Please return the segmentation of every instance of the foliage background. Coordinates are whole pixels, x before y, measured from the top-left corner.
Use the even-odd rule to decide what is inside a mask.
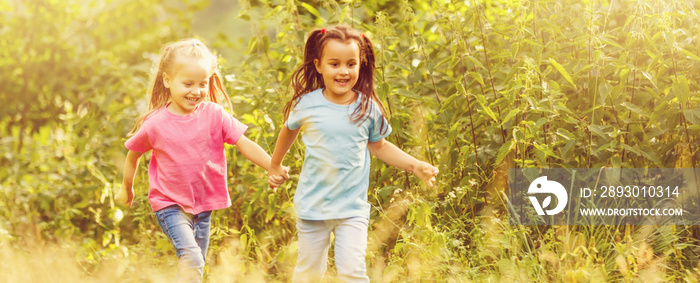
[[[697,80],[700,66],[698,2],[677,0],[505,1],[282,1],[110,0],[7,0],[0,2],[0,167],[0,248],[2,281],[61,282],[90,281],[167,282],[175,269],[175,254],[154,220],[147,201],[147,162],[143,162],[137,177],[137,197],[132,208],[117,207],[111,199],[120,185],[126,135],[138,114],[144,111],[149,68],[162,43],[185,37],[200,37],[219,53],[234,107],[232,114],[251,127],[246,135],[271,152],[282,120],[281,107],[288,100],[288,76],[301,60],[304,39],[311,29],[344,22],[361,30],[376,43],[378,94],[389,111],[394,132],[388,139],[413,155],[438,166],[441,171],[436,189],[426,189],[414,176],[374,161],[369,196],[372,207],[368,253],[369,274],[374,282],[425,281],[698,281],[698,229],[693,226],[598,226],[584,227],[507,225],[506,205],[507,167],[597,167],[697,167],[700,114]],[[234,206],[214,214],[206,281],[288,281],[297,257],[293,209],[294,177],[273,195],[266,187],[265,174],[229,146],[230,190]],[[296,176],[302,164],[303,148],[298,140],[285,162]]]

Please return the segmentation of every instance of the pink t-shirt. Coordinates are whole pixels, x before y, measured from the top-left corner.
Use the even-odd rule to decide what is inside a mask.
[[[125,145],[130,151],[143,152],[153,150],[148,172],[149,178],[149,201],[154,212],[172,205],[179,205],[185,212],[193,214],[229,207],[231,203],[227,187],[227,166],[223,143],[234,145],[243,134],[247,127],[229,114],[218,104],[210,102],[202,102],[193,113],[186,115],[176,115],[163,108],[156,111],[147,117],[135,135],[126,141]]]

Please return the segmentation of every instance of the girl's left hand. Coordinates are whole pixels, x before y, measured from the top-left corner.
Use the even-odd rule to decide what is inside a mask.
[[[126,186],[122,185],[118,192],[115,196],[115,200],[117,204],[125,205],[130,207],[134,198],[134,193],[133,188],[129,189],[126,188]]]
[[[426,162],[422,161],[421,161],[415,169],[414,174],[426,183],[429,187],[433,187],[434,184],[436,180],[435,176],[439,173],[439,169]]]

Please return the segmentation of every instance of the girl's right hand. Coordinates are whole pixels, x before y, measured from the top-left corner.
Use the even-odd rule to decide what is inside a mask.
[[[132,189],[128,189],[124,186],[122,186],[119,191],[115,197],[115,201],[119,204],[125,205],[130,207],[132,203],[134,196],[133,187]]]
[[[289,167],[285,166],[273,166],[268,172],[268,183],[270,187],[271,188],[276,191],[277,188],[288,179],[289,179]]]

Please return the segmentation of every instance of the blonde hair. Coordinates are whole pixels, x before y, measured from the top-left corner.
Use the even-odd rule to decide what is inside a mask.
[[[165,87],[163,80],[163,74],[166,73],[172,74],[172,70],[179,56],[189,56],[195,58],[207,59],[211,60],[211,76],[208,84],[209,88],[205,100],[219,103],[220,99],[223,99],[230,110],[232,110],[232,104],[223,86],[222,78],[217,61],[217,56],[203,44],[200,40],[190,38],[165,44],[162,48],[160,58],[151,68],[151,78],[150,89],[148,95],[149,107],[149,111],[138,118],[132,130],[128,135],[133,135],[140,127],[146,118],[148,118],[153,112],[166,106],[171,98],[170,89]]]

